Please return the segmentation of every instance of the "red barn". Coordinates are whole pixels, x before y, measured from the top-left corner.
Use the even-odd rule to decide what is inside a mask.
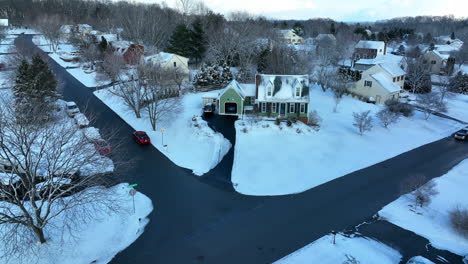
[[[120,43],[112,43],[113,48],[116,53],[123,56],[125,63],[132,65],[138,64],[144,54],[144,46],[136,44],[129,44],[122,42],[118,42]]]

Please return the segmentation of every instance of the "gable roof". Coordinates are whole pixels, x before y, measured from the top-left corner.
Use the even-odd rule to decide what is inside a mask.
[[[356,45],[355,47],[357,48],[374,49],[379,49],[384,47],[385,46],[385,42],[381,41],[370,41],[360,40]]]
[[[378,65],[387,72],[387,73],[393,77],[402,76],[400,75],[405,75],[406,73],[398,64],[390,63],[383,63]]]
[[[224,89],[219,93],[219,97],[221,96],[230,88],[234,89],[244,100],[246,96],[255,96],[255,85],[253,84],[241,84],[239,83],[234,79],[227,85],[225,89]]]
[[[289,102],[294,101],[303,101],[308,100],[308,85],[309,87],[308,75],[267,75],[261,74],[256,76],[259,78],[257,90],[258,94],[258,100],[263,101],[285,101]],[[303,88],[301,97],[295,97],[295,87],[300,84]],[[271,85],[273,89],[272,96],[267,96],[267,88]]]
[[[384,89],[390,93],[392,93],[397,92],[401,90],[401,88],[390,80],[382,73],[375,73],[377,74],[372,74],[371,77],[377,81]]]

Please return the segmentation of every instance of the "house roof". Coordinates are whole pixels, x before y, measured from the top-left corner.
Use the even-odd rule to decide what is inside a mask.
[[[371,77],[377,81],[384,89],[390,93],[392,93],[397,92],[401,90],[401,88],[390,80],[382,73],[375,73],[377,74],[372,74]]]
[[[332,40],[335,40],[336,42],[336,37],[332,34],[318,34],[316,38],[316,40],[322,40],[326,38],[328,38]]]
[[[218,98],[231,87],[232,88],[233,88],[244,100],[247,95],[251,97],[255,96],[256,89],[255,84],[249,84],[241,83],[237,82],[234,78],[224,89],[217,93],[215,92],[207,93],[202,97],[205,98]]]
[[[282,34],[286,34],[290,32],[293,32],[294,33],[292,29],[287,29],[285,30],[280,30],[278,31]]]
[[[387,53],[389,54],[383,55],[378,55],[373,59],[359,59],[359,60],[355,62],[355,64],[370,65],[375,65],[384,63],[388,63],[401,64],[403,60],[403,58],[405,57]]]
[[[450,56],[450,54],[443,54],[436,50],[434,50],[430,52],[432,52],[432,53],[444,60],[448,59]]]
[[[404,75],[407,73],[397,64],[393,63],[383,63],[378,65],[383,68],[383,69],[393,77]]]
[[[257,78],[260,78],[258,86],[258,100],[263,101],[289,101],[287,102],[296,101],[300,102],[308,100],[308,85],[309,87],[308,75],[257,75]],[[294,96],[295,88],[298,85],[302,85],[303,89],[302,96],[298,98]],[[271,84],[273,91],[272,96],[267,96],[267,89]]]
[[[374,49],[379,49],[384,47],[385,45],[386,44],[382,41],[368,41],[362,40],[358,42],[355,47],[357,48]]]

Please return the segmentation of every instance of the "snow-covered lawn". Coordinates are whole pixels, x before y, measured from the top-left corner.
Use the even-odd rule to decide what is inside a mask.
[[[458,94],[453,93],[452,96],[447,99],[447,112],[446,114],[457,119],[461,120],[465,122],[468,122],[468,95]]]
[[[30,28],[14,27],[15,28],[10,28],[5,32],[8,34],[13,34],[15,35],[24,33],[25,34],[42,34],[34,29]]]
[[[405,195],[393,202],[383,208],[379,213],[382,218],[391,222],[403,228],[416,233],[428,239],[434,247],[441,249],[447,250],[459,255],[463,255],[468,254],[468,238],[459,235],[451,226],[449,216],[449,211],[459,206],[461,208],[468,208],[468,199],[466,199],[466,187],[468,184],[468,159],[462,162],[442,177],[437,178],[433,180],[439,193],[433,197],[432,201],[427,207],[414,209],[414,200],[411,199],[411,195]]]
[[[50,223],[45,231],[47,243],[41,245],[38,243],[33,243],[23,252],[21,260],[13,259],[7,262],[12,264],[27,263],[48,264],[52,263],[73,264],[87,264],[91,263],[102,264],[110,262],[113,257],[131,244],[143,233],[145,225],[149,222],[148,216],[153,209],[152,203],[150,199],[141,193],[137,192],[135,196],[135,213],[133,210],[133,201],[126,183],[123,183],[105,190],[106,194],[119,201],[121,207],[119,212],[107,214],[96,212],[97,218],[86,223],[75,221],[74,230],[77,230],[72,234],[66,232],[62,234],[53,226],[62,226],[63,218],[64,214],[61,214]],[[0,251],[0,256],[4,253]]]
[[[383,244],[369,238],[361,237],[348,237],[338,234],[336,237],[336,244],[332,243],[333,239],[333,235],[328,235],[321,238],[291,254],[273,263],[276,264],[341,264],[348,260],[353,258],[361,264],[397,264],[401,261],[401,256],[399,252]]]
[[[0,44],[5,45],[13,45],[14,43],[14,38],[6,38],[2,40],[1,39]]]
[[[415,110],[414,116],[408,118],[402,117],[399,122],[386,129],[381,126],[379,121],[374,117],[374,127],[372,131],[360,136],[353,124],[352,112],[360,112],[369,110],[373,113],[379,112],[383,106],[368,104],[349,97],[344,97],[338,108],[338,113],[333,112],[334,100],[331,92],[322,92],[318,86],[311,86],[310,97],[310,110],[316,110],[323,119],[320,130],[317,132],[299,123],[290,128],[281,123],[282,131],[272,122],[264,121],[252,126],[246,121],[236,121],[237,134],[234,162],[232,173],[232,181],[237,191],[244,194],[253,195],[280,195],[296,193],[304,191],[347,174],[393,157],[420,146],[440,139],[450,135],[462,126],[456,122],[433,116],[427,121],[423,119],[423,114]],[[245,126],[247,133],[241,131]],[[297,129],[301,129],[301,133],[297,133]]]
[[[199,116],[202,112],[202,97],[204,93],[188,94],[179,98],[181,107],[182,108],[170,116],[167,116],[157,124],[157,131],[152,131],[151,125],[147,117],[147,113],[143,110],[141,119],[137,119],[132,111],[126,107],[121,99],[111,94],[109,88],[94,92],[95,95],[131,126],[136,130],[146,131],[151,139],[152,144],[178,166],[190,169],[197,175],[202,175],[216,166],[222,159],[231,147],[231,143],[220,134],[213,131]],[[164,136],[161,132],[160,127],[165,129]],[[194,116],[197,116],[195,121],[191,121]],[[162,135],[165,139],[162,143]],[[168,146],[163,147],[163,143]]]
[[[14,45],[0,45],[0,53],[12,53],[16,52],[16,49]]]

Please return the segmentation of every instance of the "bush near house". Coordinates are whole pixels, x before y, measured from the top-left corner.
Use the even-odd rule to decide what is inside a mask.
[[[468,95],[468,74],[462,74],[461,72],[457,72],[459,73],[453,78],[452,79],[449,84],[449,90],[452,92],[457,93],[464,94]]]
[[[385,103],[386,106],[389,111],[396,113],[400,113],[406,117],[412,116],[414,113],[414,106],[411,105],[411,104],[399,102],[398,100],[387,100]]]
[[[458,233],[468,238],[468,209],[462,209],[458,207],[457,208],[451,211],[450,210],[449,216],[450,214],[450,220],[453,227]]]

